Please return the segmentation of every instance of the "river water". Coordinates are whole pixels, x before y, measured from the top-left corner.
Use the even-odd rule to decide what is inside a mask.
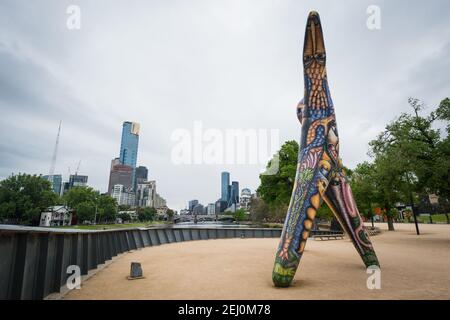
[[[182,227],[191,228],[260,228],[264,227],[262,225],[254,224],[239,224],[235,223],[225,222],[201,221],[203,222],[196,222],[198,223],[190,222],[182,222],[173,224],[172,227],[179,227],[184,228]]]

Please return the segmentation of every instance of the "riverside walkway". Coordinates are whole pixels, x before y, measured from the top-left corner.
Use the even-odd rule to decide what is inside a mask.
[[[109,264],[83,283],[81,289],[69,292],[63,299],[450,299],[450,225],[420,225],[421,236],[415,235],[414,224],[395,224],[396,232],[388,232],[386,224],[377,224],[383,233],[372,237],[381,265],[381,289],[368,290],[366,284],[368,275],[348,237],[343,240],[321,241],[309,240],[293,284],[291,288],[275,288],[272,284],[271,278],[274,256],[278,242],[277,238],[242,238],[173,243],[163,246],[143,248],[120,255]],[[130,263],[136,261],[141,262],[145,279],[129,281],[125,278],[129,273]]]

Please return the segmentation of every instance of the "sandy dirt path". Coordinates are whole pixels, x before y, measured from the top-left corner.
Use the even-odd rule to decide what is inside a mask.
[[[326,299],[450,299],[450,225],[420,225],[422,236],[415,236],[414,224],[395,224],[397,232],[388,232],[385,224],[377,224],[384,232],[371,238],[382,266],[380,290],[368,290],[366,284],[368,273],[349,239],[324,241],[309,239],[293,284],[290,288],[275,288],[272,284],[271,275],[278,239],[229,239],[194,241],[145,248],[121,255],[117,259],[83,283],[81,289],[69,292],[63,299]],[[131,281],[126,279],[132,261],[141,262],[145,278]]]

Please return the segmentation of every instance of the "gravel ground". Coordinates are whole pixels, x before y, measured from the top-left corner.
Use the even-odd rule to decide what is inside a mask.
[[[386,224],[376,224],[382,229],[382,233],[371,238],[381,264],[381,289],[368,290],[366,284],[369,275],[349,239],[323,241],[309,239],[292,287],[286,288],[275,288],[272,284],[271,275],[278,239],[227,239],[184,242],[146,248],[123,254],[83,283],[81,290],[74,290],[65,295],[63,299],[280,299],[450,299],[450,225],[420,225],[421,235],[417,237],[413,224],[395,224],[396,232],[388,232]],[[145,278],[131,281],[126,278],[129,273],[130,263],[136,261],[141,262]]]

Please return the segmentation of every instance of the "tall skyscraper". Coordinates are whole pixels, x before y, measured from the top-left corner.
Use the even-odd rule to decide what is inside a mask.
[[[136,166],[138,149],[139,137],[140,123],[126,121],[123,124],[119,159],[121,164],[129,166],[133,168],[132,181],[132,186],[134,190],[136,184],[136,179],[135,175],[136,171]]]
[[[230,190],[229,186],[230,182],[230,176],[229,172],[222,172],[221,175],[221,200],[227,202],[229,201],[230,195]]]
[[[137,157],[139,137],[139,133],[140,127],[139,123],[126,121],[123,124],[122,134],[119,159],[122,164],[130,166],[136,168]]]
[[[231,185],[230,191],[230,202],[229,200],[230,205],[233,204],[238,204],[239,202],[239,182],[235,181],[233,181]]]

